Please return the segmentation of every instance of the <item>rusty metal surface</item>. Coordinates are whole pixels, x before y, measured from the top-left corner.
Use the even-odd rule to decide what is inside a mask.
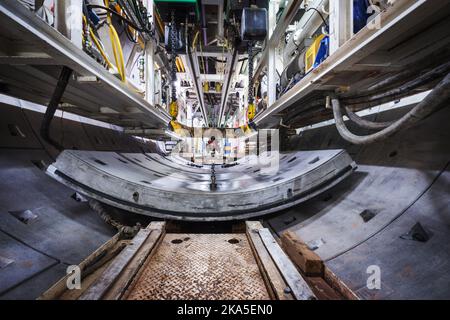
[[[233,299],[269,299],[268,293],[249,244],[245,234],[167,234],[156,252],[146,264],[135,285],[128,294],[127,299],[206,299],[210,300]]]

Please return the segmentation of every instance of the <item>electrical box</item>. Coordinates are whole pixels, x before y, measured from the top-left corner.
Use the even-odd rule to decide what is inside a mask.
[[[167,23],[171,22],[172,11],[174,14],[176,23],[182,23],[186,21],[186,17],[190,16],[195,17],[197,21],[200,16],[200,6],[198,0],[154,0],[154,3],[163,22]]]
[[[235,13],[239,12],[245,8],[251,6],[249,5],[253,5],[259,8],[264,8],[268,9],[268,6],[269,0],[251,0],[253,1],[247,0],[228,0],[226,1],[227,5],[227,11],[232,11]]]
[[[241,27],[241,39],[245,41],[261,41],[265,39],[267,34],[268,21],[267,16],[267,10],[264,8],[244,8],[242,12]]]
[[[317,67],[319,64],[323,62],[328,55],[329,43],[329,37],[323,34],[321,34],[315,38],[311,46],[306,50],[305,55],[305,74],[312,70],[312,69]]]

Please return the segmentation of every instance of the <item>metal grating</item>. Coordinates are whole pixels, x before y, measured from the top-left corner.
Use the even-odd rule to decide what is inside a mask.
[[[126,298],[131,299],[201,299],[215,300],[230,299],[236,300],[241,299],[269,299],[268,293],[249,244],[245,234],[167,234],[156,252],[148,261],[138,279]]]

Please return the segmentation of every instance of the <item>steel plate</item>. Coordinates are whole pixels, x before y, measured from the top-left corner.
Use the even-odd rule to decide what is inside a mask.
[[[268,293],[249,244],[245,234],[167,234],[154,256],[149,259],[135,285],[129,292],[127,299],[132,300],[162,299],[237,300],[241,299],[252,300],[270,299]]]

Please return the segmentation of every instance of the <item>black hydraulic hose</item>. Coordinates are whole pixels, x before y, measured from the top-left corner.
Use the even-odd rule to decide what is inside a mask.
[[[347,115],[351,121],[363,128],[374,130],[384,129],[394,122],[385,122],[379,123],[366,120],[355,114],[352,110],[364,108],[385,103],[411,95],[411,88],[417,88],[423,85],[445,76],[450,69],[450,62],[438,66],[431,70],[422,71],[415,68],[410,68],[396,75],[390,77],[366,89],[365,91],[373,94],[369,95],[367,94],[354,97],[344,95],[341,99],[342,105],[346,107],[346,111]],[[285,118],[288,123],[293,123],[305,117],[305,113],[315,108],[322,108],[324,97],[303,105],[292,112],[288,113]],[[392,89],[381,94],[379,89],[392,87],[401,80],[409,81],[397,89]],[[424,72],[422,76],[416,76],[420,72]],[[408,80],[414,76],[415,80]],[[301,111],[295,111],[301,108]],[[428,68],[431,66],[427,64]],[[377,93],[371,93],[377,91]],[[351,104],[351,110],[349,107]]]
[[[404,81],[409,79],[412,77],[417,77],[417,75],[423,70],[411,69],[413,68],[408,68],[408,69],[398,72],[393,75],[386,78],[369,87],[365,90],[365,93],[370,93],[375,92],[379,90],[383,90],[385,88],[389,88],[391,87],[399,81]]]
[[[142,14],[140,10],[141,9],[139,5],[140,4],[137,4],[135,0],[131,0],[132,5],[132,9],[134,12],[134,14],[139,24],[143,27],[145,27],[145,22],[142,18]]]
[[[147,29],[138,27],[135,23],[128,19],[124,17],[115,11],[109,8],[103,6],[97,5],[88,4],[87,7],[92,8],[96,8],[105,10],[109,12],[117,17],[126,23],[130,26],[137,31],[144,32],[150,32]]]
[[[309,7],[311,8],[306,8],[308,9],[304,12],[307,12],[311,10],[313,10],[317,12],[320,16],[327,29],[328,30],[329,30],[329,26],[326,20],[322,14],[319,10],[313,7]]]
[[[385,92],[371,95],[372,96],[363,96],[359,97],[347,98],[343,99],[343,104],[347,106],[350,105],[355,105],[371,103],[383,103],[389,101],[391,101],[410,94],[411,91],[420,87],[435,80],[447,75],[450,70],[450,61],[440,66],[429,71],[413,80],[408,82],[397,88],[389,90]]]
[[[201,14],[202,27],[201,25],[202,32],[204,45],[206,48],[207,44],[207,31],[206,14],[205,5],[202,5]],[[206,70],[205,73],[207,74],[209,73],[209,69],[208,62],[207,60],[205,66]]]
[[[350,120],[359,126],[366,129],[376,130],[383,129],[387,127],[388,127],[394,123],[394,121],[386,122],[376,122],[370,121],[360,117],[355,113],[348,107],[346,107],[345,110],[347,115]]]
[[[401,70],[394,73],[394,74],[383,79],[365,89],[362,93],[357,95],[368,95],[375,92],[380,91],[385,91],[390,88],[395,87],[402,83],[409,81],[433,69],[442,64],[442,61],[449,61],[450,58],[448,50],[443,50],[443,51],[431,56],[427,56],[427,57],[413,64],[410,64],[406,66]],[[439,64],[436,62],[439,61]]]
[[[367,144],[376,142],[384,139],[398,132],[399,131],[410,127],[431,114],[439,108],[445,102],[447,102],[450,97],[450,72],[445,77],[432,91],[427,97],[402,117],[386,128],[373,134],[362,136],[356,135],[349,131],[344,122],[340,102],[337,97],[332,97],[332,103],[333,113],[337,129],[341,136],[346,140],[354,144]]]
[[[64,66],[60,74],[57,84],[50,101],[48,105],[41,124],[40,133],[41,137],[46,141],[52,145],[59,150],[63,150],[62,146],[50,137],[50,128],[51,122],[61,100],[73,71],[69,67]]]

